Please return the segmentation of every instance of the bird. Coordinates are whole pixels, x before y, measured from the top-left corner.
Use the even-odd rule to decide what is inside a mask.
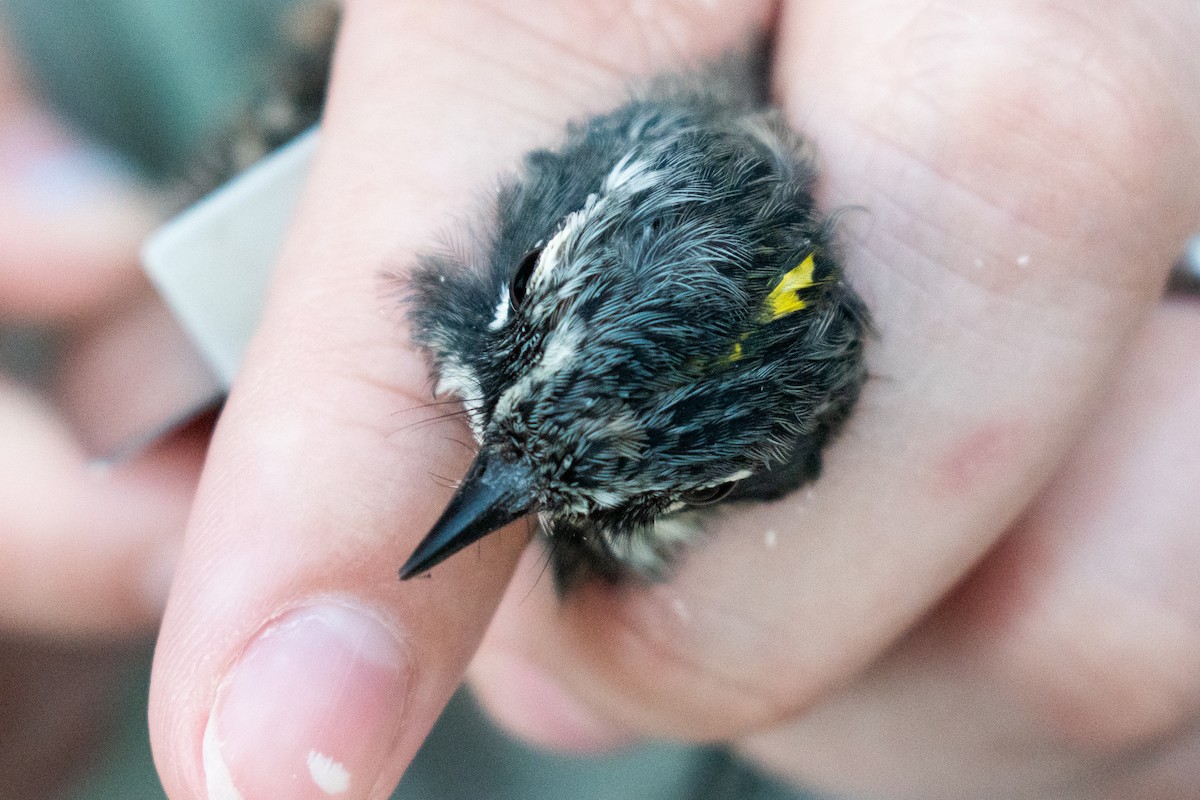
[[[871,335],[870,313],[840,267],[835,215],[822,214],[812,196],[817,175],[815,151],[764,98],[751,58],[737,63],[653,80],[613,110],[570,123],[558,145],[528,152],[515,174],[502,178],[467,250],[447,247],[420,256],[407,279],[406,301],[412,341],[427,355],[435,394],[460,401],[478,446],[477,455],[442,514],[399,572],[402,580],[424,574],[457,552],[516,519],[536,514],[556,584],[563,593],[589,579],[659,581],[669,577],[686,552],[702,540],[714,505],[775,500],[820,476],[822,451],[849,418],[866,379],[864,348]]]
[[[769,45],[758,40],[699,69],[658,76],[633,90],[628,101],[614,110],[569,124],[559,147],[534,150],[494,192],[489,215],[470,230],[471,251],[445,249],[422,256],[405,282],[413,342],[427,354],[436,392],[462,402],[480,451],[440,518],[400,570],[403,580],[423,574],[471,543],[525,515],[536,514],[558,588],[565,592],[588,578],[663,580],[690,545],[703,539],[713,505],[774,500],[819,477],[822,451],[849,418],[865,380],[864,344],[873,334],[868,310],[842,273],[835,240],[837,214],[822,215],[811,196],[817,176],[813,149],[767,101]],[[285,34],[264,61],[272,66],[235,116],[189,162],[175,193],[184,200],[206,191],[320,120],[341,5],[331,0],[310,0],[290,14]]]

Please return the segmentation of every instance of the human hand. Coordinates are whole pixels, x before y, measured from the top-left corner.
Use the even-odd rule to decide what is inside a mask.
[[[114,392],[110,372],[160,353],[139,328],[150,292],[137,268],[138,245],[159,214],[153,196],[117,176],[97,154],[38,104],[0,35],[0,220],[0,320],[8,336],[17,328],[48,330],[65,353],[59,375],[43,375],[44,393],[0,372],[0,546],[5,572],[0,584],[0,632],[47,636],[124,636],[151,631],[160,616],[204,448],[203,436],[181,437],[118,468],[98,468],[83,438],[104,439],[106,421],[117,414],[111,406],[136,405],[155,392],[160,375],[134,374],[123,388]],[[93,421],[86,431],[73,428],[64,421],[63,409]]]
[[[86,766],[110,729],[103,724],[126,693],[131,665],[143,657],[144,643],[160,616],[204,448],[203,435],[181,436],[122,466],[97,468],[87,442],[110,438],[114,402],[132,422],[131,407],[144,407],[164,374],[138,373],[122,386],[113,380],[132,361],[149,367],[168,363],[158,340],[146,341],[150,290],[139,278],[136,257],[140,240],[156,218],[155,200],[116,175],[97,154],[42,107],[28,87],[0,29],[0,353],[0,470],[0,739],[0,797],[57,797]],[[30,341],[30,331],[40,331],[62,357],[38,366],[27,353],[18,362],[16,341]]]
[[[1151,503],[1153,494],[1123,490],[1125,471],[1159,446],[1149,421],[1186,422],[1177,405],[1197,392],[1194,379],[1137,398],[1113,375],[1187,375],[1179,341],[1195,328],[1193,308],[1157,306],[1163,276],[1200,216],[1197,113],[1185,102],[1200,86],[1189,48],[1200,28],[1187,4],[1116,4],[1102,20],[1082,20],[1051,5],[785,4],[778,12],[775,88],[780,105],[820,149],[824,208],[861,204],[869,213],[848,223],[847,270],[872,309],[880,333],[870,358],[874,378],[814,489],[775,504],[722,510],[717,536],[688,556],[675,580],[654,588],[589,586],[560,604],[532,554],[509,582],[524,538],[514,529],[442,564],[430,579],[399,585],[394,574],[448,499],[430,475],[461,475],[470,456],[436,425],[400,429],[428,399],[425,362],[410,347],[378,274],[410,264],[485,181],[532,146],[552,141],[566,119],[612,107],[629,77],[670,69],[737,46],[774,17],[772,4],[398,3],[349,3],[320,152],[258,336],[218,429],[156,659],[151,721],[159,768],[171,797],[323,797],[318,781],[348,797],[381,797],[392,787],[461,677],[507,584],[510,591],[473,666],[474,685],[498,719],[535,741],[578,749],[611,747],[643,734],[733,742],[773,771],[850,790],[922,796],[1088,796],[1155,778],[1119,756],[1178,753],[1169,734],[1195,717],[1151,714],[1196,691],[1187,634],[1188,591],[1157,592],[1180,567],[1163,543],[1189,543],[1164,521],[1129,538],[1107,534],[1112,505],[1071,500],[1104,460],[1113,482],[1088,494]],[[1112,646],[1128,657],[1110,692],[1079,693],[1069,659],[1088,646],[1100,665]],[[1049,625],[1100,602],[1132,611],[1095,640],[1088,625]],[[1103,581],[1078,571],[1128,549],[1137,582]],[[1157,519],[1188,520],[1192,496],[1160,488]],[[1123,698],[1121,725],[1096,725],[1114,694]]]

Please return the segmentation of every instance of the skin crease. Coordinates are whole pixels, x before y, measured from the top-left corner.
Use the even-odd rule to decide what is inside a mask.
[[[157,764],[172,800],[205,797],[200,743],[220,680],[264,622],[313,597],[350,596],[386,621],[406,643],[413,678],[376,797],[401,774],[476,651],[498,602],[501,607],[474,662],[473,685],[501,722],[542,743],[592,750],[651,733],[691,740],[731,740],[767,767],[801,781],[885,797],[1069,797],[1189,797],[1195,786],[1196,609],[1178,561],[1194,556],[1194,500],[1135,471],[1161,443],[1156,425],[1187,427],[1180,405],[1200,392],[1195,381],[1169,381],[1190,354],[1162,344],[1193,339],[1195,307],[1156,311],[1163,276],[1200,218],[1200,123],[1193,103],[1200,81],[1191,53],[1200,25],[1191,3],[1110,2],[1082,17],[1060,3],[755,3],[412,3],[359,0],[349,3],[320,152],[261,327],[212,444],[156,656],[150,721]],[[877,318],[871,385],[815,488],[773,505],[722,512],[714,540],[691,555],[669,585],[620,589],[592,586],[558,604],[534,554],[521,563],[502,602],[526,535],[519,525],[444,563],[430,579],[398,584],[394,573],[450,496],[429,475],[460,476],[470,459],[453,424],[400,429],[429,398],[426,372],[378,281],[381,268],[402,269],[473,202],[480,183],[579,114],[611,107],[627,79],[718,53],[776,18],[778,100],[821,151],[824,207],[864,206],[845,220],[847,270]],[[1172,385],[1147,397],[1113,379],[1136,366]],[[1107,448],[1114,418],[1144,433]],[[1088,693],[1078,674],[1102,677],[1108,690]],[[1114,563],[1133,563],[1121,581],[1102,580]],[[1094,464],[1107,464],[1110,484],[1090,484]]]

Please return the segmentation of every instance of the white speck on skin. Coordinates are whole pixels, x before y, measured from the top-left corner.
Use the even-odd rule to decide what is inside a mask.
[[[778,540],[776,531],[772,529],[769,529],[764,532],[764,543],[767,549],[774,549],[777,545]]]
[[[984,266],[984,260],[980,257],[976,257],[974,260],[974,266],[978,269],[982,269]]]
[[[310,775],[317,786],[327,795],[334,796],[345,793],[349,789],[351,776],[343,765],[326,755],[314,750],[309,752],[306,760]]]
[[[691,617],[690,611],[682,598],[675,597],[672,601],[672,609],[679,619],[686,623],[690,621]]]
[[[243,800],[242,796],[235,786],[220,751],[220,742],[218,738],[214,713],[209,717],[202,743],[202,760],[205,776],[207,800]]]
[[[1017,257],[1016,262],[1017,266],[1022,268],[1028,266],[1031,257],[1027,254],[1023,254]]]

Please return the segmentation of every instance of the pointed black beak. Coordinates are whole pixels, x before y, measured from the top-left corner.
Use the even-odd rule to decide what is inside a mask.
[[[401,580],[405,580],[427,571],[462,549],[530,511],[532,506],[531,477],[523,467],[506,462],[485,450],[480,453],[442,515],[399,572]]]

